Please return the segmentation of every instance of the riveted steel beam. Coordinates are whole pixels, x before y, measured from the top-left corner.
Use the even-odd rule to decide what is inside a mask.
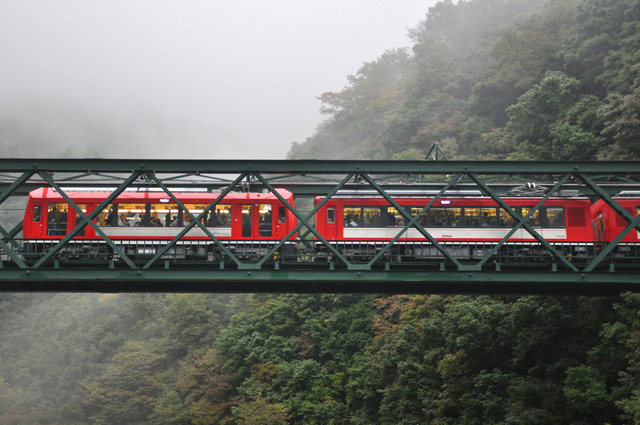
[[[255,292],[329,293],[444,294],[458,293],[479,294],[572,294],[600,296],[614,296],[624,291],[638,291],[640,284],[640,274],[596,273],[576,273],[570,272],[556,273],[486,272],[476,271],[472,272],[360,271],[339,270],[310,272],[303,270],[224,270],[216,271],[192,269],[188,270],[84,270],[42,269],[33,271],[17,270],[5,270],[0,285],[0,291],[25,292],[39,291],[108,292],[211,292],[232,293]]]
[[[443,161],[409,161],[321,160],[177,160],[101,159],[26,159],[0,159],[0,173],[35,171],[70,173],[74,172],[99,173],[130,173],[134,171],[152,171],[156,173],[200,173],[225,174],[247,172],[299,174],[342,174],[349,172],[375,174],[452,174],[470,172],[481,174],[499,174],[503,175],[522,174],[552,175],[576,172],[601,175],[623,175],[640,173],[639,163],[635,161]]]

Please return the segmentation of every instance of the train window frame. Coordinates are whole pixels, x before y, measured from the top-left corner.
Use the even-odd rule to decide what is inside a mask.
[[[327,208],[327,223],[330,224],[334,224],[335,222],[335,208],[331,207],[333,208]],[[285,208],[286,207],[280,207],[281,210]],[[281,221],[281,223],[284,223],[284,221]]]
[[[344,227],[362,227],[362,207],[358,206],[343,206],[343,223]]]
[[[425,212],[421,214],[417,221],[421,226],[426,227],[429,225],[429,211],[425,211]],[[424,207],[416,206],[411,206],[409,208],[411,216],[414,217],[423,210]]]
[[[393,206],[388,206],[386,210],[386,220],[385,227],[405,227],[405,221],[403,216],[399,210]],[[383,220],[384,223],[384,217]]]
[[[537,227],[542,227],[541,219],[542,219],[541,209],[537,209],[531,217],[527,221],[530,226]],[[531,206],[521,206],[520,209],[520,214],[523,218],[535,207]]]
[[[273,232],[273,222],[272,209],[273,207],[271,203],[262,203],[258,205],[258,237],[271,237]]]
[[[144,227],[144,225],[147,209],[147,204],[143,204],[138,202],[132,202],[130,203],[122,203],[118,204],[118,226],[123,227]]]
[[[69,205],[65,202],[61,203],[51,203],[47,204],[47,236],[61,236],[66,235],[68,219],[68,211]]]
[[[198,203],[183,203],[186,210],[180,208],[179,212],[182,216],[182,223],[183,228],[192,223],[191,219],[187,213],[187,211],[197,218],[210,204]],[[202,217],[201,216],[199,221],[206,226],[207,221],[207,217],[206,215]]]
[[[550,228],[566,228],[566,216],[564,207],[559,207],[554,206],[552,207],[543,207],[542,221],[543,227]],[[562,216],[559,218],[555,218],[551,221],[549,211],[559,210],[560,212],[559,216]],[[561,220],[560,224],[557,224],[557,220]],[[553,216],[553,214],[550,215]]]
[[[443,228],[462,227],[468,227],[464,225],[464,208],[456,206],[454,207],[434,207],[429,210],[428,221],[428,225],[431,227]]]
[[[279,206],[278,209],[278,223],[283,224],[287,223],[286,222],[286,214],[287,208],[284,206]]]
[[[119,203],[111,203],[106,206],[98,215],[96,220],[98,227],[116,227],[121,226],[119,218],[119,213],[118,211],[119,207]],[[112,215],[113,212],[116,215]]]
[[[382,214],[380,206],[363,206],[362,209],[361,221],[362,227],[382,227]]]
[[[33,206],[33,221],[37,223],[40,223],[42,219],[42,205],[37,204]]]
[[[207,227],[226,228],[231,228],[233,207],[232,204],[226,204],[217,204],[211,209],[209,213],[209,217],[207,221]]]
[[[74,210],[75,216],[75,221],[76,222],[72,223],[72,226],[76,226],[79,224],[84,223],[78,212]],[[86,235],[86,229],[90,226],[85,224],[77,234],[76,236],[77,236],[81,237]],[[85,204],[77,204],[78,208],[84,213],[86,214],[87,212],[87,207],[89,207]]]

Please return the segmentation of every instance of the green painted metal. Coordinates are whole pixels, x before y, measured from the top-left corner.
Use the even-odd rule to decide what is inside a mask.
[[[152,171],[156,173],[179,173],[222,174],[249,172],[256,172],[264,174],[344,174],[348,172],[376,174],[450,174],[470,172],[478,174],[502,174],[510,175],[525,174],[550,175],[580,172],[589,174],[622,176],[639,173],[638,161],[451,161],[376,161],[354,160],[170,160],[106,159],[26,159],[0,159],[0,173],[22,173],[27,171],[65,173],[81,172],[94,175],[98,173],[130,173],[134,171]]]
[[[216,271],[192,269],[187,272],[180,270],[66,270],[45,269],[32,271],[10,270],[3,272],[2,291],[21,291],[136,292],[276,292],[310,293],[314,292],[337,293],[386,293],[390,294],[407,293],[425,294],[434,293],[458,293],[481,294],[501,293],[518,294],[555,294],[614,295],[623,291],[637,291],[640,284],[640,275],[634,274],[621,276],[616,273],[575,273],[571,272],[539,273],[501,272],[407,271],[399,272],[377,271],[346,271],[340,270],[311,272],[303,270],[226,270]]]
[[[148,290],[170,290],[189,283],[193,290],[242,292],[250,290],[346,292],[474,292],[493,291],[518,292],[525,287],[532,291],[570,291],[588,293],[621,290],[635,290],[640,279],[640,268],[618,263],[611,256],[624,236],[640,226],[640,217],[633,217],[612,198],[622,190],[640,191],[640,163],[636,161],[594,162],[422,161],[203,160],[0,159],[0,205],[11,197],[23,196],[37,186],[54,187],[82,220],[61,240],[51,242],[35,261],[25,261],[20,250],[20,223],[8,231],[0,225],[0,290],[15,290],[19,287],[34,290],[103,290],[137,288]],[[153,256],[140,260],[126,255],[122,248],[107,237],[94,220],[121,192],[130,187],[163,190],[178,206],[184,207],[174,194],[180,187],[220,191],[218,198],[197,216],[186,211],[193,221],[177,236],[161,245]],[[257,258],[241,259],[199,221],[231,190],[271,191],[298,218],[298,225],[286,237],[266,249]],[[445,243],[437,241],[418,221],[418,217],[449,189],[480,191],[494,199],[517,223],[507,236],[487,248],[482,257],[462,258],[451,253]],[[404,216],[406,224],[391,241],[386,241],[371,255],[355,258],[342,252],[315,230],[311,221],[318,210],[340,190],[372,190],[385,199]],[[527,221],[555,192],[569,190],[604,201],[630,223],[611,244],[590,257],[577,260],[571,256],[571,249],[547,242]],[[495,262],[499,252],[518,229],[523,229],[533,236],[541,251],[549,255],[551,266],[520,273],[508,269],[513,265]],[[408,228],[416,228],[442,256],[427,266],[418,262],[410,264],[389,261],[394,245]],[[66,251],[74,243],[73,238],[86,225],[90,225],[113,254],[113,259],[104,258],[88,268],[64,260]],[[184,235],[195,226],[199,226],[222,255],[222,260],[203,259],[193,264],[176,258],[167,260]],[[273,261],[292,235],[304,228],[314,235],[316,244],[324,245],[327,259],[324,263],[308,264],[309,252],[299,253],[297,260],[285,262]],[[112,194],[92,212],[85,215],[65,192],[69,187],[110,188]],[[434,200],[413,217],[394,200],[393,190],[424,189],[434,191]],[[526,193],[528,180],[538,183],[534,193],[542,198],[523,218],[501,199],[511,192]],[[275,191],[276,187],[289,189],[298,196],[324,196],[306,215],[289,204]]]

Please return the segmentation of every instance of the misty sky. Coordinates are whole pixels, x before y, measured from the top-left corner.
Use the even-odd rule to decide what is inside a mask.
[[[363,63],[373,61],[388,49],[410,45],[406,30],[416,26],[436,0],[272,0],[268,1],[58,0],[0,0],[0,114],[21,115],[16,122],[37,127],[34,138],[46,131],[54,144],[62,137],[72,143],[92,143],[86,128],[99,128],[101,134],[113,134],[115,150],[100,151],[102,157],[195,158],[284,158],[293,141],[303,142],[321,121],[317,96],[326,91],[338,91],[346,85],[346,76],[357,72]]]

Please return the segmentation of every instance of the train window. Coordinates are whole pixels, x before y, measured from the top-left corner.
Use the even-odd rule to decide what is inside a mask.
[[[253,205],[242,205],[242,237],[252,237],[252,211]]]
[[[282,206],[279,207],[279,212],[278,219],[279,223],[286,223],[286,207]],[[331,215],[331,220],[333,220],[328,222],[333,223],[335,222],[334,212],[334,209],[329,209],[328,212],[328,217],[330,211]]]
[[[272,234],[272,204],[259,204],[259,236],[264,237],[270,237]]]
[[[211,209],[208,222],[208,226],[213,227],[231,227],[231,204],[216,204],[215,208]]]
[[[496,227],[500,225],[499,218],[497,214],[497,208],[493,207],[465,207],[464,218],[464,225],[470,227]]]
[[[540,226],[540,210],[536,210],[532,216],[528,219],[528,224],[534,226]],[[531,207],[522,207],[522,217],[526,216],[533,208]]]
[[[47,223],[47,236],[60,236],[65,234],[66,230],[68,207],[67,203],[52,203],[48,205]]]
[[[343,211],[344,225],[346,227],[357,227],[361,226],[361,207],[344,207]]]
[[[80,217],[79,213],[76,210],[75,219],[76,219],[75,223],[76,227],[79,224],[84,223],[84,222]],[[77,236],[84,236],[85,234],[85,230],[87,226],[86,225],[82,227],[82,228],[77,234]],[[76,205],[81,209],[82,212],[86,214],[87,211],[86,206],[87,205],[81,204]]]
[[[424,212],[420,217],[417,222],[422,226],[424,227],[428,225],[428,212]],[[420,213],[422,211],[423,207],[410,207],[411,215],[414,217]]]
[[[565,227],[564,208],[560,207],[546,207],[546,221],[547,221],[546,225],[551,228],[561,228]]]
[[[35,222],[41,222],[41,212],[42,210],[41,205],[34,205],[33,210],[34,223]]]
[[[99,226],[119,226],[118,217],[118,204],[109,204],[103,211],[99,213],[98,217],[97,222]]]
[[[381,226],[381,212],[379,207],[363,207],[363,225],[367,227],[372,227]]]
[[[118,209],[119,218],[118,219],[118,223],[120,226],[131,227],[136,227],[143,226],[144,220],[146,213],[146,204],[119,204]]]
[[[430,213],[430,225],[436,227],[457,227],[463,225],[462,218],[462,208],[456,207],[450,207],[444,208],[439,207],[435,208],[431,208]]]
[[[498,225],[501,226],[510,227],[514,227],[516,224],[516,220],[505,210],[501,208],[500,208],[499,212],[499,216]]]
[[[396,227],[400,227],[405,225],[405,222],[403,217],[401,213],[394,207],[387,207],[387,220],[388,226]]]
[[[447,212],[447,216],[449,221],[449,226],[452,227],[461,227],[463,224],[463,217],[462,208],[454,207],[452,208],[446,208]]]
[[[333,224],[334,222],[335,224],[335,209],[333,208],[328,208],[327,211],[327,223]],[[281,223],[284,223],[283,219],[284,217],[284,215],[282,211],[281,214]],[[284,207],[280,207],[281,211]]]
[[[446,208],[431,208],[430,212],[429,221],[429,225],[437,227],[448,227],[450,223],[450,217],[447,216]]]
[[[158,204],[150,204],[149,207],[149,222],[148,226],[155,227],[171,227],[171,224],[175,222],[177,223],[178,208],[175,204],[162,203]],[[205,209],[203,207],[200,212],[201,212]]]
[[[203,204],[184,204],[185,208],[194,216],[198,218],[208,206]],[[192,221],[190,217],[184,212],[183,219],[183,223],[185,226],[190,224]],[[206,224],[206,221],[204,217],[201,217],[200,220],[203,224]]]

